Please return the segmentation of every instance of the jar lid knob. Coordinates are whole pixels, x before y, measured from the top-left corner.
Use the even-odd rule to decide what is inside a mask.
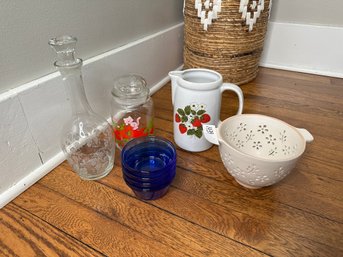
[[[149,89],[146,82],[144,78],[138,75],[131,74],[129,75],[125,75],[115,79],[114,84],[112,91],[112,95],[119,101],[124,104],[137,104],[144,103],[148,99],[149,95]]]

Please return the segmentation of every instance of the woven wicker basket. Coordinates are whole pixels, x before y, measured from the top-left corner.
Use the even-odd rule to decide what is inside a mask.
[[[184,35],[184,68],[196,68],[200,67],[215,70],[223,75],[224,81],[234,83],[240,85],[248,82],[252,80],[257,76],[259,61],[263,48],[269,15],[270,7],[270,0],[264,0],[264,9],[259,16],[252,28],[247,25],[248,22],[243,18],[240,9],[241,0],[222,0],[221,5],[221,10],[218,14],[217,19],[213,20],[211,25],[205,30],[200,18],[198,16],[198,12],[195,6],[195,0],[185,0],[184,17],[185,22]],[[249,0],[248,11],[253,18],[252,3],[261,2]],[[197,0],[203,5],[206,0]],[[211,6],[214,0],[210,0]]]

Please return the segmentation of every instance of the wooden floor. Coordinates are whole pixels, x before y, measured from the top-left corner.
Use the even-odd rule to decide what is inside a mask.
[[[241,87],[245,95],[245,113],[257,113],[269,115],[283,120],[297,127],[304,127],[314,135],[314,142],[308,145],[305,154],[291,175],[275,186],[258,190],[248,190],[237,184],[227,172],[222,163],[216,146],[205,152],[191,153],[178,149],[177,175],[167,195],[158,200],[145,202],[136,199],[122,179],[118,153],[116,167],[105,179],[92,182],[82,181],[65,162],[0,211],[0,256],[174,256],[343,256],[343,143],[343,79],[324,77],[270,69],[261,69],[258,78],[254,81]],[[153,96],[156,108],[156,134],[172,140],[172,108],[169,84]],[[224,93],[222,108],[222,119],[235,114],[237,101],[233,93]]]

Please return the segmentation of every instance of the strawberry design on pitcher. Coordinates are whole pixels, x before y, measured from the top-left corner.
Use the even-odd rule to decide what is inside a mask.
[[[178,127],[181,134],[185,134],[189,136],[196,136],[197,138],[201,138],[203,134],[203,131],[202,124],[207,123],[212,120],[210,115],[206,113],[206,105],[204,104],[199,104],[193,103],[189,105],[188,105],[182,109],[183,108],[178,108],[176,113],[174,119],[176,123],[180,123]]]

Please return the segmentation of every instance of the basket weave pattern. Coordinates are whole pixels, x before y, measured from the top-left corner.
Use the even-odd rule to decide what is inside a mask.
[[[239,12],[240,0],[222,0],[221,9],[217,19],[213,21],[206,32],[197,15],[197,10],[194,8],[195,4],[195,0],[185,0],[184,18],[185,22],[184,35],[184,68],[206,68],[214,70],[222,74],[225,82],[230,82],[240,85],[248,82],[254,79],[257,75],[259,62],[263,47],[269,16],[269,4],[270,0],[265,0],[265,7],[251,32],[246,24],[246,21],[242,17],[242,13]]]

